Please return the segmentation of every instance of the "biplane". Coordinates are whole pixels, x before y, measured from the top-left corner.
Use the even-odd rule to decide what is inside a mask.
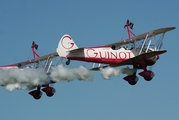
[[[33,59],[22,62],[17,63],[8,65],[0,66],[0,69],[4,70],[11,69],[18,69],[22,70],[27,69],[35,69],[40,68],[44,69],[41,71],[47,75],[51,74],[50,73],[50,70],[53,64],[54,67],[55,66],[57,65],[56,58],[57,56],[58,58],[58,53],[56,52],[46,55],[42,56],[39,56],[35,50],[39,49],[38,48],[38,45],[33,41],[31,46],[33,55]],[[31,90],[36,88],[38,89],[29,92],[29,94],[33,96],[36,99],[40,99],[42,95],[41,89],[42,87],[42,91],[46,93],[46,95],[50,97],[53,96],[56,91],[54,87],[49,86],[49,84],[51,84],[56,83],[52,80],[46,80],[49,81],[38,85],[34,84],[34,85],[28,87],[28,90]],[[8,83],[3,85],[1,86],[6,86]],[[54,64],[51,63],[55,62]]]
[[[169,27],[161,28],[147,32],[143,34],[137,35],[135,35],[132,31],[134,24],[128,20],[127,21],[124,27],[125,28],[126,28],[128,34],[128,38],[125,40],[120,41],[115,43],[109,44],[102,46],[98,46],[83,48],[78,48],[77,46],[71,37],[71,36],[67,35],[67,34],[62,37],[59,43],[57,50],[59,56],[68,59],[65,64],[69,65],[71,60],[83,61],[90,62],[94,63],[92,69],[90,70],[97,70],[104,69],[107,67],[116,67],[126,65],[132,65],[134,72],[130,75],[128,75],[122,79],[126,80],[130,85],[134,85],[138,82],[138,78],[136,74],[138,69],[142,69],[144,70],[138,74],[143,77],[146,81],[150,81],[156,75],[152,71],[147,69],[147,66],[153,66],[159,58],[159,55],[164,53],[168,51],[166,50],[162,50],[161,48],[163,40],[165,33],[174,29],[176,28],[174,27]],[[95,63],[99,63],[97,67],[95,67]]]

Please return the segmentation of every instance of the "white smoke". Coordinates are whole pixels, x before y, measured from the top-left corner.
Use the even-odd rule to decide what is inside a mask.
[[[15,89],[26,90],[30,90],[35,88],[39,85],[42,85],[50,83],[50,79],[51,80],[55,82],[67,81],[69,82],[76,79],[85,81],[89,81],[93,80],[93,72],[82,66],[80,66],[77,68],[69,68],[65,67],[61,64],[51,69],[50,75],[48,75],[41,69],[33,69],[29,68],[19,69],[16,68],[12,69],[0,69],[0,86],[4,87],[4,89],[8,91],[12,91]],[[114,76],[119,76],[120,74],[121,73],[129,75],[130,75],[137,71],[135,69],[131,69],[128,67],[120,69],[116,68],[109,67],[105,68],[101,68],[100,71],[101,74],[104,79],[109,79]]]
[[[108,68],[103,68],[99,69],[102,71],[100,71],[103,78],[105,79],[109,79],[113,76],[119,76],[120,74],[120,69],[116,69],[111,67],[106,67]]]
[[[114,76],[115,77],[119,76],[121,72],[123,74],[132,75],[136,70],[137,69],[132,69],[128,67],[120,69],[112,67],[105,67],[107,68],[102,68],[101,67],[100,72],[104,80],[105,78],[105,80],[109,79]]]
[[[21,69],[11,68],[13,69],[0,69],[0,86],[3,86],[7,91],[11,91],[15,89],[23,89],[28,90],[32,89],[37,86],[40,85],[47,83],[49,83],[48,76],[41,70],[43,69],[31,69],[27,68]]]
[[[85,67],[81,66],[77,68],[66,68],[62,65],[60,65],[58,66],[53,68],[50,75],[48,75],[41,69],[33,69],[29,68],[19,69],[15,68],[7,69],[0,69],[0,86],[4,87],[4,89],[11,92],[12,91],[15,89],[26,90],[30,90],[35,88],[39,85],[42,85],[50,83],[50,80],[53,80],[55,82],[67,81],[71,81],[75,79],[87,81],[88,80],[93,80],[93,73],[87,69]]]
[[[130,68],[127,66],[126,68],[122,68],[121,71],[121,73],[129,75],[132,75],[135,71],[136,73],[137,69]]]
[[[81,66],[77,68],[65,68],[62,64],[54,68],[51,72],[50,78],[55,82],[67,81],[69,82],[75,79],[87,81],[85,80],[93,80],[93,73],[86,68],[82,66]]]

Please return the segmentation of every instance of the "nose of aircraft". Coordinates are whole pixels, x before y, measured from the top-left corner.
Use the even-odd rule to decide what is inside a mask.
[[[159,55],[156,55],[156,59],[158,60],[160,58]]]

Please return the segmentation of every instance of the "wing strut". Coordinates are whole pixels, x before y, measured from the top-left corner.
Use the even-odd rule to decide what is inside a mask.
[[[144,40],[141,48],[139,54],[140,55],[145,45],[146,41],[148,37],[148,34],[147,34]]]
[[[162,45],[163,40],[165,33],[163,33],[158,45],[157,50],[161,50],[160,49]]]

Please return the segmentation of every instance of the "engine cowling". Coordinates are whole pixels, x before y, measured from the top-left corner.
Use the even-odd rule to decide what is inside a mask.
[[[53,96],[56,91],[53,87],[48,87],[50,86],[43,88],[42,91],[45,92],[48,97],[49,97]]]
[[[43,93],[39,90],[35,90],[28,93],[34,97],[34,99],[36,99],[37,100],[41,98],[42,94]]]

